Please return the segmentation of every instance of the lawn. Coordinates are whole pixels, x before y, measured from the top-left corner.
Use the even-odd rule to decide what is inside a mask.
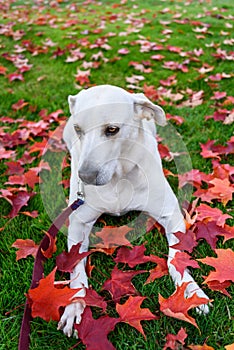
[[[234,261],[233,198],[234,151],[233,126],[234,102],[233,65],[234,57],[233,46],[234,6],[231,0],[197,1],[152,1],[96,1],[88,0],[84,2],[61,1],[10,1],[0,2],[0,82],[1,86],[0,113],[0,170],[1,178],[0,203],[0,231],[1,295],[0,350],[17,349],[26,293],[30,287],[34,259],[31,255],[16,262],[16,249],[11,246],[18,239],[30,239],[38,244],[53,220],[65,206],[68,194],[69,156],[60,139],[65,120],[69,117],[67,98],[69,94],[77,94],[81,89],[100,84],[114,84],[135,93],[142,92],[155,103],[164,108],[169,122],[167,127],[158,129],[160,140],[160,150],[166,175],[177,196],[186,216],[188,232],[192,238],[193,249],[188,245],[183,248],[191,258],[199,263],[199,268],[191,268],[192,275],[214,303],[208,315],[199,315],[193,308],[189,313],[196,321],[198,327],[175,317],[169,317],[160,309],[159,294],[168,299],[175,291],[171,278],[166,274],[150,283],[145,283],[152,269],[159,265],[151,261],[143,261],[130,268],[128,264],[113,261],[121,248],[96,250],[88,259],[93,268],[89,280],[91,286],[108,304],[105,312],[97,307],[91,307],[93,318],[97,320],[104,316],[117,319],[116,303],[123,305],[130,298],[125,294],[117,301],[103,286],[117,266],[120,271],[145,270],[132,278],[132,297],[143,296],[142,308],[148,309],[158,319],[142,321],[145,337],[133,326],[129,320],[117,323],[113,331],[108,331],[105,337],[101,332],[95,348],[102,348],[101,342],[108,334],[109,344],[105,349],[216,349],[234,350],[234,334],[233,271]],[[113,218],[106,215],[95,225],[92,235],[92,243],[97,241],[95,233],[102,230],[105,225],[122,226],[126,225],[133,229],[125,237],[135,246],[146,247],[145,254],[166,258],[168,250],[165,236],[158,226],[148,231],[149,220],[139,213],[131,213],[119,218]],[[94,349],[83,341],[66,337],[58,330],[56,321],[47,322],[36,316],[31,325],[31,349]],[[54,269],[56,256],[66,249],[66,229],[65,225],[58,236],[56,253],[45,264],[45,277]],[[213,257],[217,263],[216,276],[210,284],[206,281],[214,270],[211,263],[198,260]],[[186,335],[169,343],[169,334],[176,335],[182,328]],[[69,279],[69,274],[56,272],[56,280]]]

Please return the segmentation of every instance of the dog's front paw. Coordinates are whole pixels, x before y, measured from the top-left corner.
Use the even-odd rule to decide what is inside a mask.
[[[58,324],[58,330],[63,330],[64,334],[70,337],[73,335],[74,330],[73,328],[74,324],[79,324],[81,321],[81,316],[84,311],[85,307],[85,304],[81,302],[74,302],[66,306],[65,310]]]
[[[203,314],[205,315],[209,313],[210,309],[210,307],[213,305],[209,302],[208,304],[203,304],[201,305],[196,308],[196,312],[199,314]]]
[[[210,300],[206,294],[203,291],[195,282],[192,282],[188,284],[185,294],[186,297],[188,298],[192,297],[192,295],[196,294],[198,298],[202,298],[207,299],[208,302]],[[202,304],[197,307],[196,308],[197,313],[202,314],[208,314],[209,312],[210,306],[212,306],[213,305],[209,302],[206,304]]]

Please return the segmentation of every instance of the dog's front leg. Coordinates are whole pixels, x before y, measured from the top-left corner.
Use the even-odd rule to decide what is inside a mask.
[[[163,204],[158,212],[154,212],[149,215],[153,216],[165,229],[167,239],[169,247],[168,258],[168,265],[169,273],[173,280],[176,286],[180,286],[184,282],[189,282],[186,291],[186,297],[190,297],[196,293],[198,297],[203,298],[209,299],[207,296],[194,280],[190,274],[188,269],[186,269],[182,277],[175,267],[171,262],[175,255],[179,251],[171,247],[180,241],[177,238],[174,233],[179,231],[185,234],[186,230],[184,220],[181,212],[179,206],[177,199],[175,195],[167,182],[166,181],[165,188]],[[206,304],[199,306],[198,311],[205,313],[209,313],[209,308]]]
[[[83,204],[78,210],[71,214],[70,219],[70,223],[68,231],[68,250],[70,250],[72,246],[78,244],[76,243],[82,242],[79,252],[84,252],[88,250],[89,242],[89,235],[93,225],[99,216],[100,214],[85,204]],[[63,329],[64,334],[70,337],[73,333],[73,327],[74,323],[80,323],[82,314],[85,308],[85,304],[81,302],[73,302],[66,307],[58,325],[58,329]],[[70,287],[75,289],[76,288],[82,288],[74,297],[84,297],[86,292],[86,288],[88,288],[88,282],[86,273],[85,268],[86,263],[86,259],[82,259],[75,267],[70,277],[71,278]]]

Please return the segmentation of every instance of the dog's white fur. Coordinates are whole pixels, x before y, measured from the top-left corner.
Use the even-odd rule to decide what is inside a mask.
[[[80,252],[87,251],[89,244],[89,235],[93,225],[102,213],[108,213],[116,215],[133,210],[145,212],[159,222],[165,229],[169,247],[168,262],[169,272],[176,285],[180,285],[184,282],[191,282],[187,288],[186,295],[190,296],[195,293],[200,297],[207,297],[190,275],[187,270],[182,277],[171,262],[177,251],[170,247],[179,241],[173,233],[180,231],[185,232],[184,221],[176,198],[164,176],[161,161],[157,147],[155,123],[164,126],[166,122],[165,113],[160,107],[154,104],[141,93],[131,94],[121,88],[109,85],[102,85],[83,90],[75,96],[69,96],[69,103],[71,116],[66,125],[63,136],[71,155],[70,204],[77,198],[79,178],[84,181],[85,203],[71,214],[68,236],[68,248],[82,241]],[[67,306],[62,316],[58,326],[66,335],[71,336],[73,332],[73,324],[81,322],[81,316],[85,305],[77,301]],[[84,296],[88,283],[85,271],[85,258],[75,268],[71,276],[71,288],[83,288],[76,296]],[[119,131],[114,135],[105,135],[107,126],[119,127]],[[208,306],[204,304],[201,308],[204,312],[208,312]],[[79,135],[75,132],[79,128]]]

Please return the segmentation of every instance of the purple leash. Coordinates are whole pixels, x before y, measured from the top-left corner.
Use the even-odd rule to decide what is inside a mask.
[[[43,277],[44,267],[44,263],[47,259],[42,252],[48,249],[50,242],[50,237],[55,238],[58,232],[64,223],[71,213],[85,202],[81,199],[77,199],[60,214],[54,221],[48,231],[48,235],[44,236],[39,246],[35,259],[32,277],[31,285],[30,289],[33,289],[37,287],[39,282]],[[21,326],[20,336],[19,341],[18,350],[28,350],[30,343],[30,323],[32,320],[31,309],[28,300],[26,300],[23,318]]]

